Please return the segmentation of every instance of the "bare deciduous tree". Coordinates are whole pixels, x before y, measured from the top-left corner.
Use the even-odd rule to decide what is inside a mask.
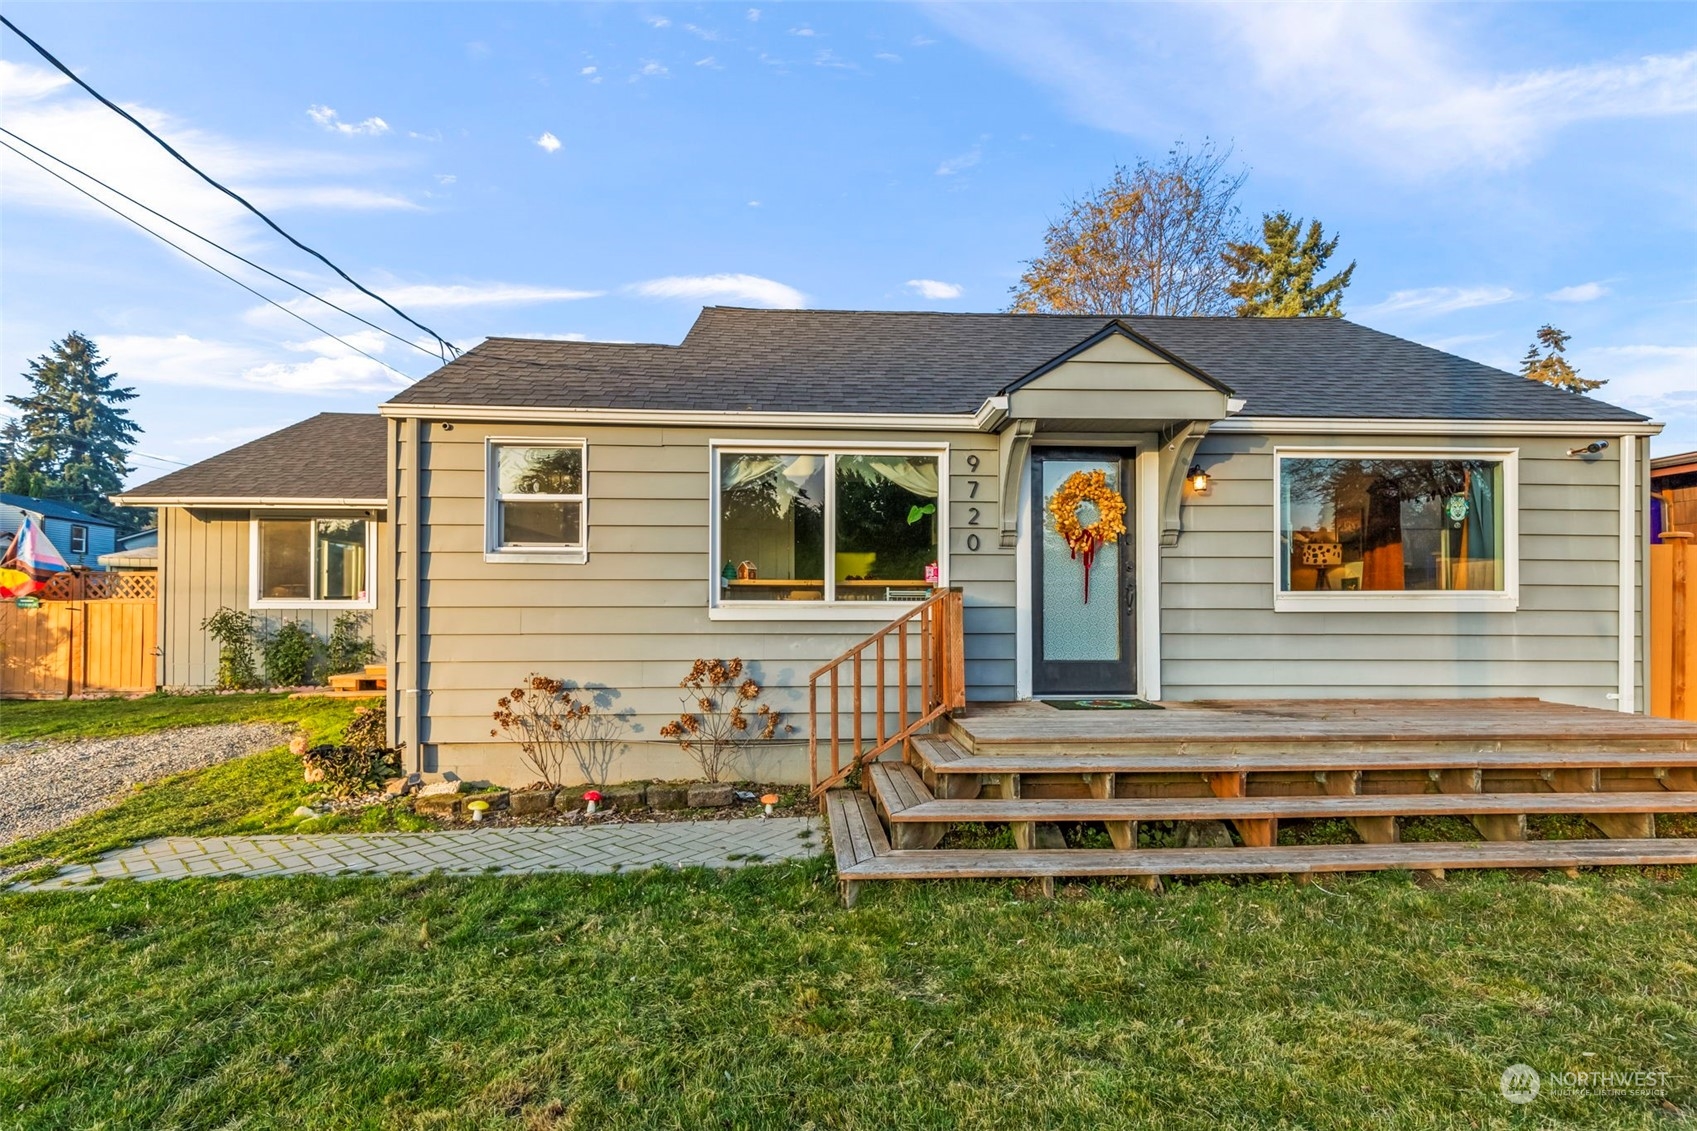
[[[1109,185],[1068,202],[1061,217],[1050,222],[1042,254],[1026,263],[1028,268],[1013,290],[1013,313],[1204,315],[1229,313],[1232,304],[1226,288],[1236,276],[1224,257],[1231,245],[1242,237],[1236,197],[1248,173],[1226,168],[1232,152],[1205,142],[1194,151],[1177,144],[1159,166],[1142,159],[1132,168],[1119,167]]]

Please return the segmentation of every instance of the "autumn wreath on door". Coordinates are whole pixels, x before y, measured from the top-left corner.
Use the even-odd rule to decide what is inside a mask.
[[[1126,506],[1123,497],[1108,484],[1105,469],[1077,471],[1064,481],[1048,502],[1048,509],[1054,520],[1056,532],[1065,541],[1074,560],[1081,560],[1083,569],[1083,600],[1088,604],[1090,572],[1095,555],[1103,544],[1118,540],[1126,533],[1124,521]],[[1085,507],[1094,512],[1094,520],[1086,521]]]

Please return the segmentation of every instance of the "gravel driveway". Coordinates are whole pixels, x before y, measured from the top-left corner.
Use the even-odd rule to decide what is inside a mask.
[[[228,724],[161,731],[149,734],[65,742],[41,741],[0,744],[0,846],[56,829],[79,817],[111,805],[133,785],[188,770],[200,768],[281,745],[288,740],[289,728],[270,724]]]

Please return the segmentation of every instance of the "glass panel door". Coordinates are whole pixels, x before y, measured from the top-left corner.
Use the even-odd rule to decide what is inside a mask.
[[[1087,573],[1083,555],[1075,554],[1058,532],[1048,504],[1070,477],[1079,472],[1102,471],[1108,487],[1127,499],[1126,528],[1133,528],[1127,470],[1127,452],[1037,448],[1032,451],[1032,529],[1040,535],[1033,538],[1033,694],[1054,696],[1128,694],[1135,688],[1130,629],[1131,579],[1129,539],[1109,541],[1096,550]],[[1097,519],[1093,504],[1083,503],[1078,515],[1086,527]]]

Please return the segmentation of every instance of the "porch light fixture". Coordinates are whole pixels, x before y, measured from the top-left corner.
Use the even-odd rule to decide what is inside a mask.
[[[1609,447],[1609,442],[1605,440],[1598,440],[1587,445],[1569,450],[1567,454],[1571,456],[1597,455]]]
[[[1210,478],[1207,472],[1198,464],[1192,464],[1187,473],[1187,478],[1192,491],[1199,495],[1209,494]]]

